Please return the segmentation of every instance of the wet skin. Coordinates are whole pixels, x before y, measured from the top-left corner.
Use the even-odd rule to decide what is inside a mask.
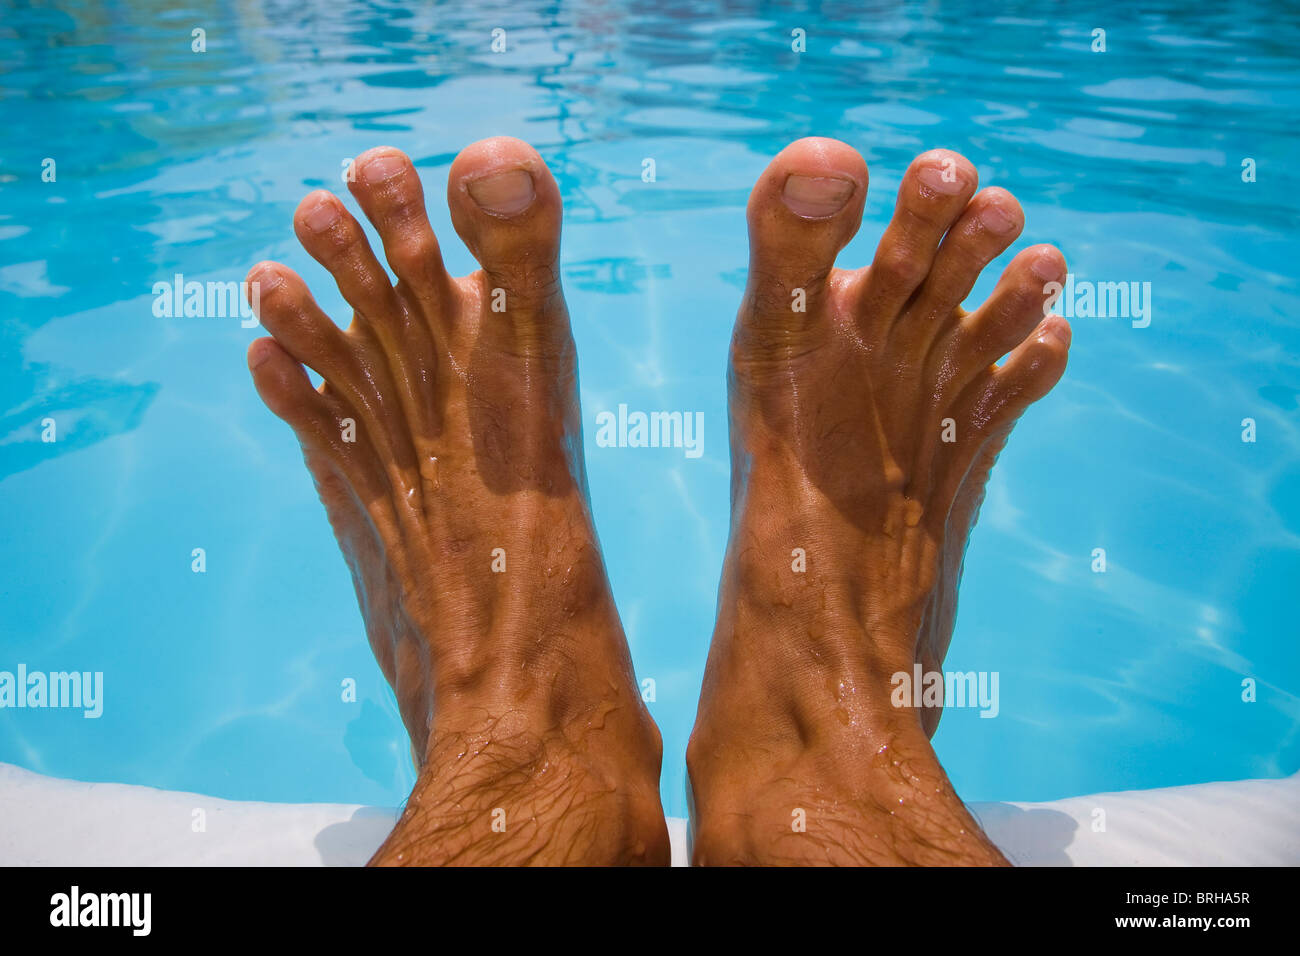
[[[459,280],[445,273],[415,171],[403,153],[384,147],[358,157],[352,192],[379,234],[398,285],[392,285],[357,224],[330,193],[311,193],[298,208],[294,228],[307,251],[331,272],[355,316],[345,332],[319,310],[299,276],[275,262],[253,267],[267,337],[249,347],[249,365],[262,400],[294,429],[351,572],[372,647],[397,695],[420,775],[402,818],[372,863],[667,863],[668,841],[658,795],[661,740],[639,697],[591,518],[582,453],[576,358],[558,277],[560,193],[540,157],[523,142],[501,137],[469,146],[452,165],[447,193],[454,227],[483,268]],[[1015,257],[989,301],[969,315],[958,308],[981,269],[1020,233],[1022,213],[1005,190],[975,191],[974,168],[957,154],[938,151],[920,156],[904,180],[896,215],[869,270],[833,270],[834,257],[858,228],[868,177],[861,157],[843,143],[810,138],[785,149],[761,177],[750,199],[751,275],[733,339],[730,374],[733,518],[713,643],[689,755],[696,863],[1004,863],[956,798],[929,744],[939,712],[891,707],[889,675],[917,662],[937,670],[950,639],[961,558],[989,470],[1016,417],[1060,378],[1070,335],[1063,319],[1043,320],[1043,286],[1066,273],[1059,251],[1036,246]],[[806,572],[791,571],[794,548],[806,553]],[[325,379],[312,389],[304,364]],[[939,439],[945,418],[957,441]]]
[[[733,519],[720,588],[718,617],[687,761],[692,789],[695,863],[994,864],[1006,863],[957,798],[929,743],[941,711],[892,705],[892,674],[939,670],[951,636],[962,557],[992,465],[1018,415],[1053,386],[1064,370],[1070,334],[1063,318],[1044,319],[1045,283],[1065,276],[1064,258],[1051,246],[1033,246],[1014,257],[987,302],[968,314],[960,306],[982,269],[1019,235],[1023,212],[1005,189],[977,190],[975,169],[963,156],[941,149],[918,156],[903,178],[894,215],[868,268],[836,270],[833,260],[859,227],[868,179],[862,158],[843,142],[806,138],[785,149],[759,178],[748,205],[751,250],[748,286],[734,329],[729,376]]]
[[[354,218],[326,191],[306,196],[295,215],[295,229],[306,250],[331,272],[356,314],[343,332],[315,304],[301,279],[283,265],[261,262],[248,277],[260,283],[261,321],[273,338],[254,341],[248,358],[257,389],[270,409],[293,427],[353,577],[372,649],[397,696],[420,771],[405,812],[373,864],[496,863],[667,863],[670,849],[659,799],[660,737],[640,698],[591,518],[582,453],[576,357],[558,275],[561,200],[553,178],[535,150],[516,139],[477,142],[458,156],[450,171],[448,196],[454,227],[483,267],[464,279],[448,276],[426,215],[420,180],[406,155],[384,147],[358,156],[351,191],[378,231],[398,284],[393,287]],[[302,365],[315,369],[326,381],[312,389]],[[346,419],[355,421],[355,443],[343,440]]]

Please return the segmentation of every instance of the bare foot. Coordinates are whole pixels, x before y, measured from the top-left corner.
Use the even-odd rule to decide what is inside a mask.
[[[1018,415],[1053,386],[1064,370],[1071,332],[1062,317],[1044,318],[1044,284],[1065,277],[1064,259],[1053,246],[1034,246],[1015,256],[988,301],[970,314],[959,308],[983,268],[1019,235],[1024,217],[1013,196],[998,188],[976,191],[976,171],[961,155],[937,149],[916,159],[903,180],[894,216],[868,269],[833,269],[834,258],[860,226],[868,169],[854,149],[831,139],[804,139],[785,149],[760,177],[748,205],[751,251],[748,287],[734,331],[729,384],[732,448],[732,529],[721,583],[719,613],[688,758],[693,800],[694,857],[697,863],[991,864],[1006,863],[957,798],[929,743],[940,711],[891,705],[892,674],[939,670],[951,636],[962,557],[992,465]]]
[[[575,351],[557,272],[562,200],[541,156],[518,139],[498,138],[475,143],[459,155],[450,171],[448,197],[454,226],[483,268],[462,279],[448,276],[427,217],[419,178],[407,156],[392,148],[372,149],[357,159],[352,193],[377,229],[398,283],[394,288],[356,221],[330,192],[312,192],[297,209],[294,228],[307,251],[330,272],[356,315],[345,332],[321,312],[301,279],[282,264],[260,263],[248,275],[260,285],[261,320],[272,337],[253,342],[248,357],[256,387],[269,408],[293,427],[350,570],[373,651],[396,693],[419,766],[419,779],[397,826],[371,862],[379,864],[482,863],[668,863],[668,839],[658,794],[661,740],[639,696],[590,514],[583,457]],[[314,390],[302,365],[315,369],[326,382]]]

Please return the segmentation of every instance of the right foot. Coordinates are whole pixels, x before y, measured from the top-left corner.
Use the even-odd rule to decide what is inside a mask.
[[[991,467],[1017,417],[1055,384],[1064,370],[1070,329],[1059,315],[1044,319],[1044,285],[1066,275],[1062,255],[1050,245],[1027,248],[1012,260],[987,303],[969,314],[959,308],[983,268],[1018,236],[1024,217],[1013,196],[997,188],[977,194],[974,166],[955,153],[938,150],[919,156],[903,179],[895,213],[869,269],[834,270],[834,258],[859,227],[867,184],[867,166],[853,149],[832,139],[805,139],[783,150],[759,179],[749,202],[751,251],[748,286],[733,336],[729,389],[732,448],[732,526],[719,597],[719,614],[688,758],[693,804],[694,858],[699,863],[995,864],[1006,862],[957,798],[930,745],[940,711],[891,705],[892,674],[939,671],[952,631],[962,558]]]
[[[427,217],[419,177],[405,154],[384,147],[358,157],[351,190],[378,231],[398,283],[393,287],[359,226],[337,198],[324,190],[307,196],[295,215],[295,229],[306,250],[331,273],[356,315],[345,332],[320,311],[301,279],[282,264],[261,262],[248,276],[259,285],[261,321],[272,336],[252,343],[248,361],[260,396],[295,432],[352,575],[372,648],[398,699],[420,774],[404,814],[372,863],[668,863],[668,837],[659,799],[660,739],[638,692],[593,525],[584,470],[575,351],[557,273],[561,209],[557,185],[538,153],[519,141],[501,137],[469,146],[451,166],[448,191],[453,225],[484,268],[460,280],[447,275]],[[319,391],[310,385],[304,364],[325,379]]]

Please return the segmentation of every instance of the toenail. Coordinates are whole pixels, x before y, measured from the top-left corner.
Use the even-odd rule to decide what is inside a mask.
[[[948,160],[941,166],[923,166],[918,172],[918,177],[923,185],[938,193],[951,195],[960,192],[966,186],[963,177],[958,174],[956,165],[954,161]]]
[[[1064,321],[1055,316],[1044,323],[1043,333],[1055,339],[1062,344],[1068,347],[1071,340],[1071,332],[1068,324]]]
[[[1055,256],[1048,254],[1035,258],[1030,265],[1031,271],[1039,278],[1045,281],[1057,280],[1061,274],[1061,268]]]
[[[246,279],[250,286],[258,288],[259,293],[270,291],[278,287],[283,281],[277,270],[269,265],[251,272]]]
[[[484,210],[500,216],[513,216],[521,212],[530,205],[535,197],[534,185],[531,175],[525,170],[511,170],[471,181],[466,185],[471,197]]]
[[[367,162],[362,171],[363,179],[370,184],[379,184],[397,175],[404,168],[405,164],[403,157],[392,154],[384,154]]]
[[[1014,228],[1016,221],[1006,210],[996,203],[992,203],[985,206],[979,213],[979,220],[988,231],[995,233],[1005,233]]]
[[[338,218],[338,210],[334,203],[329,200],[322,200],[305,215],[305,223],[312,232],[322,232],[329,228]]]
[[[804,218],[824,218],[834,214],[842,208],[855,189],[855,182],[835,177],[811,177],[791,174],[787,179],[783,190],[782,199],[791,211]]]
[[[248,358],[248,366],[250,370],[254,370],[264,364],[272,357],[269,349],[264,347],[258,347],[250,351]]]

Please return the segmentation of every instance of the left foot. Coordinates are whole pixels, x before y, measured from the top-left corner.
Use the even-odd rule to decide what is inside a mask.
[[[1012,243],[1024,224],[1021,209],[1009,192],[995,188],[976,193],[976,171],[964,157],[940,149],[918,157],[903,179],[894,216],[868,269],[835,270],[833,260],[859,227],[867,184],[867,166],[853,149],[832,139],[804,139],[783,150],[759,179],[748,205],[751,247],[748,286],[733,333],[729,387],[732,451],[732,526],[719,594],[719,615],[688,755],[696,862],[993,864],[1006,863],[957,798],[929,743],[940,711],[892,705],[892,674],[939,670],[951,636],[962,557],[993,463],[1018,415],[1053,386],[1065,368],[1070,329],[1059,315],[1044,319],[1044,284],[1065,277],[1065,261],[1053,246],[1035,246],[1014,257],[988,301],[969,314],[960,308],[983,268]]]
[[[397,698],[420,770],[402,820],[371,862],[384,864],[477,863],[668,863],[667,831],[659,800],[660,738],[641,701],[592,522],[583,458],[575,351],[558,275],[561,204],[557,185],[538,153],[517,139],[497,138],[472,145],[452,163],[448,191],[453,225],[484,268],[462,279],[448,276],[427,217],[419,177],[406,155],[385,147],[359,156],[351,190],[378,232],[398,283],[394,287],[354,219],[329,192],[313,192],[299,206],[294,226],[306,250],[330,272],[356,315],[343,331],[318,308],[300,277],[279,263],[259,263],[248,277],[260,286],[261,321],[273,337],[252,343],[248,360],[258,392],[272,411],[293,427],[352,575],[372,649]],[[302,365],[315,369],[326,382],[314,390]]]

